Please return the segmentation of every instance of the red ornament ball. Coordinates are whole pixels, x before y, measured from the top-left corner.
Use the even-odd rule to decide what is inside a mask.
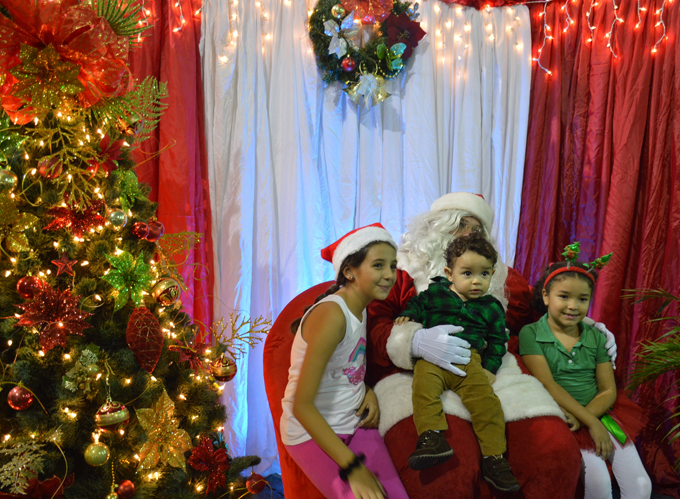
[[[343,59],[341,64],[344,71],[349,72],[353,71],[355,69],[356,65],[356,64],[355,60],[351,57],[347,57]]]
[[[143,222],[136,222],[133,224],[132,233],[140,239],[145,239],[149,233],[149,229],[147,224]]]
[[[17,283],[17,291],[20,296],[25,299],[32,299],[47,285],[44,281],[34,276],[27,276],[20,279]]]
[[[246,487],[248,491],[252,494],[257,494],[263,491],[267,483],[265,479],[260,475],[252,472],[250,476],[246,481]]]
[[[116,492],[119,499],[129,499],[134,493],[135,488],[133,483],[129,480],[125,480],[120,483],[116,489]]]
[[[19,411],[27,409],[33,404],[34,398],[33,394],[23,387],[19,386],[16,386],[9,392],[7,400],[11,408]]]
[[[148,224],[148,235],[146,236],[146,240],[153,242],[157,241],[164,233],[164,226],[161,222],[155,221]]]
[[[111,433],[120,430],[128,423],[130,416],[128,409],[119,402],[109,400],[105,404],[101,406],[95,416],[95,422],[102,431]]]

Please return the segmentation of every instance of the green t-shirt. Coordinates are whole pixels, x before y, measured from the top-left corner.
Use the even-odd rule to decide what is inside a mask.
[[[603,334],[593,327],[582,322],[578,325],[582,336],[569,352],[553,334],[548,324],[546,314],[538,322],[525,326],[519,333],[520,355],[544,355],[552,373],[554,380],[582,405],[586,406],[595,396],[598,392],[598,388],[596,376],[596,365],[610,361],[605,346],[606,340]]]

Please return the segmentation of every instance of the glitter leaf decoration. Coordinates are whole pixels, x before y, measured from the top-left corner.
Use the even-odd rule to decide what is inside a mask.
[[[31,247],[25,234],[24,231],[31,228],[40,220],[35,216],[29,213],[20,213],[9,194],[5,194],[0,197],[0,242],[5,241],[7,249],[14,252],[29,251]]]
[[[137,199],[143,199],[145,198],[139,184],[136,174],[132,170],[118,171],[119,179],[119,185],[120,193],[119,197],[120,203],[124,211],[129,211],[135,203]]]
[[[12,88],[12,94],[31,104],[35,107],[48,109],[58,107],[61,103],[64,96],[75,96],[84,89],[78,78],[80,71],[80,66],[61,59],[59,55],[51,44],[41,50],[30,46],[22,44],[19,56],[23,63],[9,71],[19,80]]]
[[[136,412],[139,422],[146,432],[147,440],[139,452],[140,460],[139,470],[147,470],[155,468],[159,463],[179,468],[186,472],[186,462],[183,454],[192,448],[191,439],[189,435],[185,430],[178,428],[178,421],[173,418],[175,405],[164,390],[153,408],[139,409]]]
[[[115,306],[114,311],[118,311],[131,299],[137,307],[141,307],[143,300],[142,291],[147,290],[154,280],[150,266],[144,262],[144,254],[142,253],[136,260],[129,252],[123,251],[118,256],[106,255],[106,258],[113,267],[102,279],[106,281],[114,287],[118,292],[115,298]]]

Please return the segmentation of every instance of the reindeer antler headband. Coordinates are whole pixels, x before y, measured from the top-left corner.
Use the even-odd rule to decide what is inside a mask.
[[[602,256],[592,262],[583,264],[587,267],[587,270],[581,267],[573,265],[580,254],[580,242],[576,242],[566,246],[565,250],[562,254],[565,258],[567,265],[564,267],[559,268],[550,273],[546,278],[543,287],[544,290],[549,281],[559,274],[565,272],[575,272],[587,276],[594,284],[595,278],[592,273],[593,270],[599,270],[605,266],[610,260],[613,253]]]

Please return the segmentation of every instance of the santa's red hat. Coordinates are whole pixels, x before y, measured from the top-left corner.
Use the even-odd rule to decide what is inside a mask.
[[[376,223],[364,227],[358,228],[348,233],[332,244],[321,250],[321,257],[327,261],[332,262],[337,280],[341,266],[346,257],[360,250],[371,242],[384,242],[393,246],[396,250],[397,246],[387,230],[379,223]]]
[[[467,192],[455,192],[447,194],[435,200],[431,207],[431,211],[456,210],[467,212],[479,221],[485,228],[488,234],[491,232],[494,219],[494,214],[493,210],[485,200],[481,194],[475,194]]]

